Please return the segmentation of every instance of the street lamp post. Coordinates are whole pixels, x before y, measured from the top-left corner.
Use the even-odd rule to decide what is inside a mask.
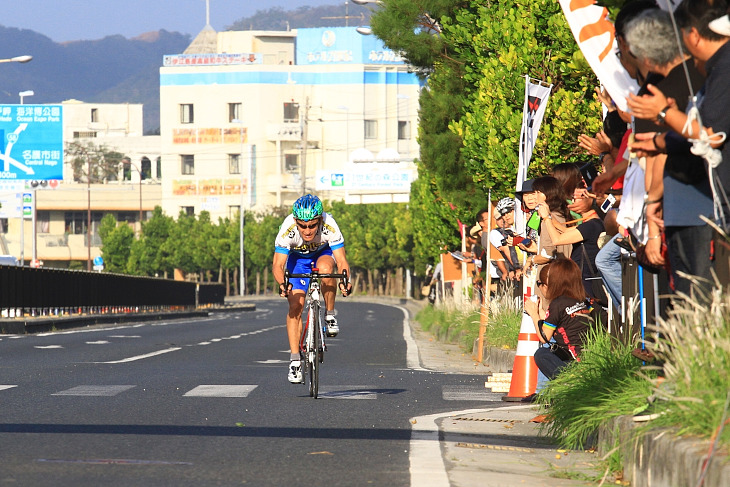
[[[239,295],[244,297],[245,293],[244,256],[245,252],[244,239],[244,221],[245,217],[244,210],[244,193],[243,195],[244,179],[243,165],[244,151],[243,120],[239,119],[234,119],[230,121],[236,124],[240,124],[239,132],[240,138],[240,152],[238,164],[238,169],[240,176],[240,185],[239,228],[239,253],[240,257],[239,268]],[[250,195],[250,186],[248,189]]]
[[[36,198],[36,190],[34,186],[32,189],[32,218],[31,222],[32,226],[32,253],[31,266],[35,265],[37,258],[37,221]],[[24,213],[21,217],[21,263],[24,262],[24,237],[25,217]],[[20,104],[23,105],[25,97],[34,95],[34,91],[29,90],[19,92]],[[18,61],[21,62],[28,62],[26,61]]]

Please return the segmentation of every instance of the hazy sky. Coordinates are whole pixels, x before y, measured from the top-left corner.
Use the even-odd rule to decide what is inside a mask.
[[[57,42],[76,40],[95,40],[110,35],[120,34],[128,38],[134,37],[142,33],[162,29],[195,35],[204,27],[206,18],[206,0],[0,0],[1,9],[0,24],[5,26],[33,30],[48,37]],[[238,19],[252,15],[258,10],[265,10],[272,7],[279,7],[289,10],[304,6],[344,4],[344,0],[210,0],[210,23],[215,30],[222,31]]]

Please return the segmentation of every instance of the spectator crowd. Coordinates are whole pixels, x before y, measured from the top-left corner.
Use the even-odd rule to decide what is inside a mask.
[[[584,164],[565,163],[553,167],[550,174],[525,181],[515,198],[502,198],[490,209],[479,210],[475,226],[468,230],[469,242],[465,256],[475,261],[475,285],[480,297],[487,287],[494,293],[500,286],[515,290],[516,295],[527,289],[538,297],[525,307],[543,341],[554,345],[539,350],[538,367],[549,379],[555,376],[566,362],[578,360],[592,310],[601,307],[620,320],[626,312],[621,263],[634,261],[644,270],[658,275],[673,303],[686,297],[701,303],[715,284],[716,275],[725,286],[728,275],[728,243],[719,231],[730,227],[730,202],[724,190],[730,186],[730,145],[724,141],[730,130],[730,23],[727,0],[683,0],[672,14],[650,0],[633,0],[623,6],[614,20],[617,58],[630,77],[636,80],[641,89],[626,100],[627,111],[620,110],[605,90],[595,89],[604,106],[603,131],[581,135],[575,143],[585,152]],[[652,360],[651,350],[642,345],[635,354],[643,360]]]

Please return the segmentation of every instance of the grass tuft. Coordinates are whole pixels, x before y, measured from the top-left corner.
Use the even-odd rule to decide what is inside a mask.
[[[572,363],[561,372],[539,395],[538,402],[544,405],[549,404],[547,414],[550,421],[542,425],[543,432],[565,448],[583,449],[595,440],[594,436],[600,426],[613,417],[630,414],[638,407],[646,403],[646,398],[651,392],[651,380],[657,372],[650,370],[642,370],[641,363],[630,354],[633,346],[624,344],[599,329],[594,328],[588,334],[581,361]]]

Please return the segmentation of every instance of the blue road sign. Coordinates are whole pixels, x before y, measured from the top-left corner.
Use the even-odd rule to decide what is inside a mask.
[[[46,180],[63,178],[63,142],[62,109],[61,105],[0,105],[0,180]]]

